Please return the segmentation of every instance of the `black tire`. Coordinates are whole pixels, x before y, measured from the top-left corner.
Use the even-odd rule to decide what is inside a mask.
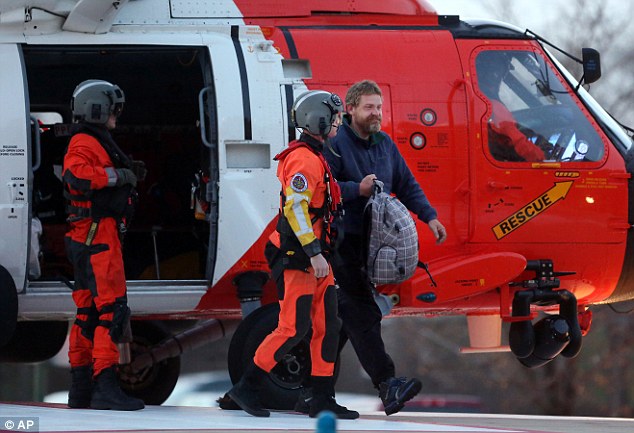
[[[298,398],[304,379],[310,375],[311,368],[310,351],[310,341],[311,335],[309,332],[298,345],[271,371],[260,392],[260,399],[267,408],[275,410],[293,410]],[[263,306],[249,315],[240,323],[233,336],[229,347],[228,358],[228,369],[233,384],[237,383],[261,342],[277,327],[280,309],[278,302]],[[338,372],[338,360],[335,367],[335,379]]]
[[[176,356],[159,362],[134,374],[128,366],[120,366],[119,375],[121,387],[127,394],[141,399],[148,405],[160,405],[170,396],[176,385],[180,372],[180,357]],[[159,322],[151,321],[132,321],[133,341],[130,348],[133,362],[136,355],[149,351],[151,347],[171,336],[170,330]]]
[[[0,266],[0,348],[6,345],[11,339],[16,329],[17,321],[18,304],[16,287],[13,279],[9,272],[4,267]]]
[[[30,321],[30,322],[18,322],[12,337],[10,341],[0,349],[0,362],[29,363],[41,362],[49,359],[56,355],[62,348],[65,342],[68,331],[68,322],[64,321]]]

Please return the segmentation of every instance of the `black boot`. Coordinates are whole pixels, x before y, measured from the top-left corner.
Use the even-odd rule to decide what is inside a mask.
[[[308,414],[310,407],[310,403],[313,397],[312,387],[302,387],[299,394],[298,399],[294,407],[294,411],[299,413]]]
[[[142,400],[126,395],[121,389],[119,384],[115,365],[101,371],[95,379],[95,384],[90,405],[93,409],[130,411],[144,409],[144,403]]]
[[[335,414],[336,417],[340,419],[356,419],[359,417],[359,413],[355,411],[349,410],[345,407],[338,404],[337,403],[334,396],[334,380],[332,376],[311,376],[313,397],[309,402],[309,416],[314,419],[321,411],[329,411]]]
[[[245,371],[239,382],[235,384],[227,394],[237,405],[252,416],[261,417],[270,417],[270,411],[266,410],[262,405],[259,398],[259,392],[262,382],[267,379],[268,373],[263,370],[251,362]]]
[[[226,410],[242,410],[241,407],[236,404],[226,392],[223,396],[218,398],[216,401],[221,409]]]
[[[302,382],[298,399],[294,407],[294,411],[305,414],[309,414],[310,402],[313,397],[312,384],[311,380],[311,376],[306,376]]]
[[[91,365],[71,368],[71,385],[68,396],[68,406],[72,408],[86,408],[90,407],[92,392],[93,388],[92,373],[93,373]]]

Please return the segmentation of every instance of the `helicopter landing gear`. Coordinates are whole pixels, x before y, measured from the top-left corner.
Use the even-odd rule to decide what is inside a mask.
[[[559,286],[559,276],[570,275],[574,272],[553,272],[553,262],[549,260],[528,261],[526,269],[536,273],[536,279],[515,283],[527,289],[515,293],[512,305],[512,317],[518,317],[510,324],[509,343],[512,352],[524,366],[531,368],[540,367],[551,361],[560,354],[569,358],[575,357],[579,353],[582,343],[582,334],[578,319],[577,306],[577,301],[574,294],[566,290],[556,290]],[[545,306],[559,304],[559,314],[551,315],[533,324],[530,319],[522,320],[521,317],[529,318],[531,304]]]

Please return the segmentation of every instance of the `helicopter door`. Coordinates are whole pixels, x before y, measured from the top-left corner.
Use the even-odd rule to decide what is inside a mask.
[[[23,58],[19,46],[11,44],[0,44],[0,56],[3,60],[0,69],[0,98],[3,102],[0,106],[0,182],[1,186],[0,191],[0,265],[7,269],[14,279],[16,287],[20,290],[25,287],[26,281],[30,232],[30,216],[29,187],[31,180],[30,125],[26,87],[26,79],[23,67]]]
[[[207,256],[205,267],[205,280],[212,282],[214,275],[214,270],[216,263],[216,257],[218,237],[218,185],[219,175],[218,152],[217,115],[215,91],[213,85],[212,67],[208,56],[204,56],[201,60],[205,86],[199,94],[200,134],[206,156],[202,158],[209,161],[207,176],[203,171],[195,175],[194,186],[197,191],[198,196],[194,197],[195,219],[206,219],[209,224],[209,236]]]

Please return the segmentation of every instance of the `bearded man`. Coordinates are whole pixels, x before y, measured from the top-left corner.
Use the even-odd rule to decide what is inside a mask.
[[[375,301],[375,289],[364,270],[365,257],[362,257],[364,240],[362,219],[364,207],[373,191],[375,178],[383,182],[385,192],[394,193],[405,206],[427,224],[438,244],[446,240],[446,230],[438,219],[436,211],[429,202],[392,139],[381,130],[383,97],[380,87],[374,81],[364,80],[352,85],[348,91],[345,99],[347,112],[336,136],[332,140],[331,152],[324,152],[333,174],[341,187],[344,210],[344,237],[338,251],[338,258],[332,261],[333,272],[339,288],[338,293],[339,315],[342,321],[343,336],[350,340],[362,366],[370,377],[382,400],[387,416],[400,411],[406,402],[415,396],[421,389],[421,382],[415,378],[396,377],[394,363],[386,351],[381,335],[382,312]]]

